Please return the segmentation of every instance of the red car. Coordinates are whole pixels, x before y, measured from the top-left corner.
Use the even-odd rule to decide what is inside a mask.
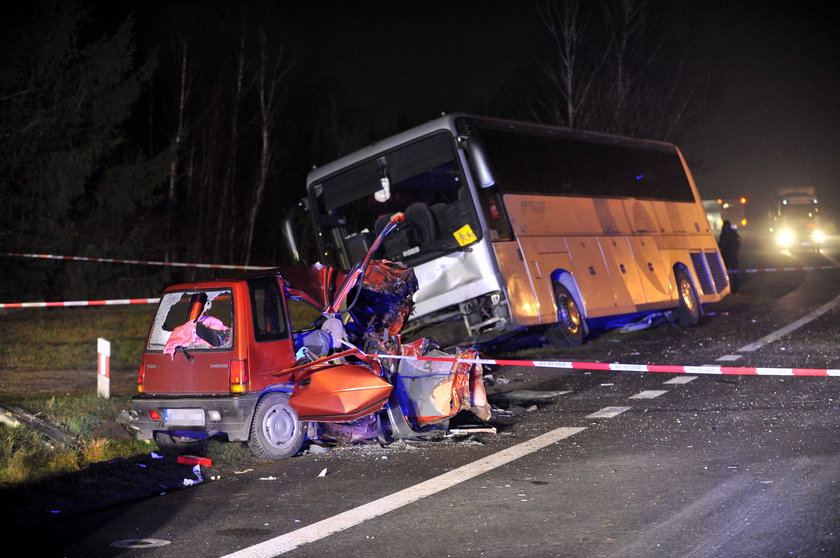
[[[370,259],[387,229],[375,241],[363,262],[347,272],[319,265],[270,270],[233,279],[173,285],[164,290],[139,368],[138,395],[132,400],[138,439],[155,439],[160,446],[177,446],[219,434],[231,441],[246,441],[257,456],[271,460],[292,456],[300,450],[306,437],[315,438],[331,425],[339,424],[375,434],[383,444],[390,440],[439,434],[449,418],[463,409],[472,409],[480,418],[489,419],[480,363],[392,360],[381,355],[413,356],[442,355],[427,338],[403,345],[399,332],[412,307],[411,296],[418,286],[412,270],[400,264]],[[296,331],[293,306],[307,306],[316,319]],[[470,360],[477,355],[472,349],[457,356]],[[392,229],[400,220],[392,218]]]

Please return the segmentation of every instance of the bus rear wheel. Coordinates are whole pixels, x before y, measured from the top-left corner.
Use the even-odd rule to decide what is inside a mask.
[[[546,338],[552,346],[560,348],[580,346],[583,342],[585,329],[584,321],[574,297],[566,287],[560,284],[555,284],[554,291],[558,310],[557,323],[545,331]]]
[[[676,320],[678,325],[682,327],[691,327],[696,325],[700,322],[701,311],[700,302],[691,280],[688,274],[685,270],[680,269],[676,271],[676,281],[679,299],[679,306],[676,312]]]

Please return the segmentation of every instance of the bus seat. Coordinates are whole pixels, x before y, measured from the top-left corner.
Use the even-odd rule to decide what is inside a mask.
[[[438,203],[433,205],[432,205],[430,209],[436,222],[437,230],[442,234],[450,230],[452,224],[449,215],[448,205],[445,203]]]
[[[378,217],[375,223],[374,227],[374,231],[377,237],[382,231],[390,220],[390,215],[383,215]]]
[[[405,227],[405,223],[403,223],[393,230],[384,238],[383,242],[384,256],[394,260],[410,247]],[[375,223],[374,228],[377,236],[380,234],[390,220],[390,215],[383,215],[378,218]]]
[[[452,204],[450,216],[450,222],[455,229],[459,228],[464,225],[476,226],[473,210],[473,200],[467,187],[463,185],[458,192],[458,201]],[[457,226],[454,224],[457,222]]]
[[[418,244],[423,244],[433,241],[435,237],[435,221],[431,211],[425,203],[417,202],[408,206],[405,211],[405,219],[411,230],[415,233],[414,241]]]
[[[358,262],[363,260],[371,246],[371,242],[370,233],[365,232],[363,233],[354,233],[349,235],[344,238],[345,244],[349,257],[350,262]]]

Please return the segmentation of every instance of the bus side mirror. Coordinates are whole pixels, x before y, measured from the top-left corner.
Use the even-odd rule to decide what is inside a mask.
[[[492,174],[482,147],[479,142],[468,137],[465,141],[466,147],[475,173],[481,188],[489,188],[495,184],[495,180]]]
[[[301,263],[302,259],[298,243],[297,234],[296,217],[297,213],[308,211],[307,199],[302,199],[285,213],[282,223],[282,232],[285,242],[288,257],[293,264]]]

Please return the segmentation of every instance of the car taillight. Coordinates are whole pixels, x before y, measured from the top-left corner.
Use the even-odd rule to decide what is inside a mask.
[[[230,363],[229,384],[231,393],[244,393],[248,391],[249,373],[246,359],[240,359],[238,360],[232,360]]]
[[[149,413],[150,418],[157,421],[162,420],[162,417],[159,411],[155,410],[150,410]]]
[[[140,393],[144,392],[145,365],[142,361],[139,368],[138,379],[137,377],[138,391]]]

